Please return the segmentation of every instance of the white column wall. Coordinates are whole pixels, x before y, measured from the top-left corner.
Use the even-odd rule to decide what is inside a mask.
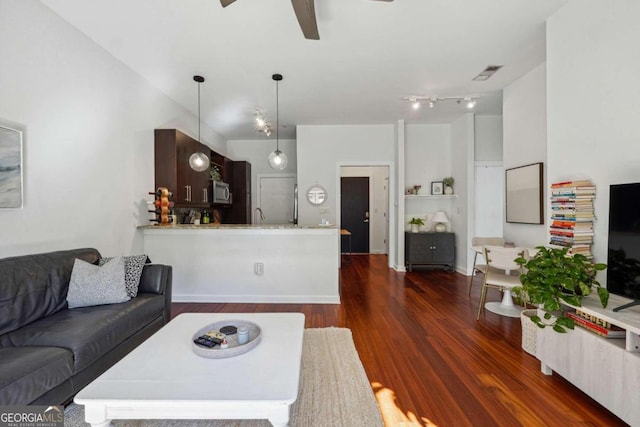
[[[547,74],[544,63],[537,67],[504,89],[503,94],[503,116],[504,158],[503,163],[505,169],[521,166],[538,162],[543,162],[544,174],[543,204],[545,208],[543,225],[507,223],[504,219],[504,239],[521,246],[532,247],[547,244],[548,209],[547,204],[547,181],[549,163],[547,159],[547,103],[546,90]]]
[[[0,116],[5,122],[24,129],[24,209],[0,211],[0,257],[81,247],[95,247],[105,255],[131,254],[142,250],[142,239],[135,226],[147,222],[147,192],[154,190],[153,129],[158,128],[178,128],[192,135],[197,135],[197,118],[159,91],[39,2],[31,1],[2,1],[0,5],[0,51],[4,57],[0,69]],[[216,150],[225,152],[225,141],[203,126],[203,142],[209,141]]]
[[[474,117],[473,113],[468,113],[452,123],[451,128],[451,137],[452,151],[451,168],[451,174],[455,179],[455,193],[459,196],[451,201],[452,211],[449,217],[451,231],[455,232],[456,244],[456,270],[464,274],[468,274],[472,267],[472,258],[470,258],[471,238],[470,232],[473,228],[473,217],[470,213],[474,212],[474,154],[475,134]]]
[[[596,186],[594,240],[593,253],[597,262],[607,262],[609,191],[609,184],[640,182],[640,62],[638,53],[640,2],[633,0],[619,0],[611,3],[592,0],[572,0],[548,20],[547,28],[548,112],[548,182],[587,178],[592,180]]]

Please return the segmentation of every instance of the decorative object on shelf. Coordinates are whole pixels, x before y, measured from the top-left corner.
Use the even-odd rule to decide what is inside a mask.
[[[419,227],[425,225],[425,224],[423,220],[424,219],[413,217],[409,223],[411,227],[411,232],[417,233],[418,231],[419,233]]]
[[[444,185],[442,181],[438,181],[436,182],[431,182],[431,194],[434,195],[442,195],[443,193],[443,185]]]
[[[413,186],[414,192],[415,195],[419,194],[419,192],[422,186],[420,185],[415,185]]]
[[[590,259],[592,258],[591,247],[593,240],[593,222],[595,218],[593,202],[595,197],[595,186],[588,180],[581,181],[570,181],[551,184],[551,207],[550,244],[569,248],[569,254],[580,253]]]
[[[544,311],[544,320],[537,316],[531,316],[531,320],[540,328],[552,326],[553,330],[560,333],[566,332],[566,328],[574,330],[574,320],[566,315],[566,307],[564,303],[577,307],[581,307],[581,300],[595,288],[603,308],[607,306],[609,295],[608,291],[600,285],[596,278],[596,272],[606,269],[606,264],[594,263],[582,254],[568,255],[568,248],[550,248],[539,246],[536,255],[528,260],[519,257],[515,262],[525,267],[526,272],[520,276],[521,286],[512,289],[525,303],[537,305]]]
[[[279,149],[279,83],[284,77],[280,74],[273,74],[272,78],[276,83],[276,146],[276,150],[270,154],[268,158],[268,162],[271,168],[279,170],[282,170],[286,168],[288,160],[286,155]]]
[[[415,194],[415,190],[414,187],[409,187],[408,189],[407,187],[406,194],[409,195],[413,195]]]
[[[448,223],[448,218],[444,212],[442,211],[438,211],[431,217],[431,221],[435,223],[434,227],[434,231],[439,232],[445,232],[447,227],[446,228],[446,223]]]
[[[204,153],[200,152],[192,153],[189,159],[189,164],[192,169],[198,172],[202,172],[208,170],[210,166],[210,160],[208,156]],[[204,77],[196,75],[192,79],[198,83],[198,142],[202,143],[201,142],[200,128],[201,124],[201,120],[200,109],[201,105],[200,98],[200,85],[205,81]]]
[[[154,196],[153,205],[154,209],[148,211],[155,214],[155,218],[149,220],[155,222],[159,225],[168,225],[172,224],[174,215],[172,215],[170,211],[174,206],[174,202],[170,201],[172,194],[166,187],[160,187],[154,192],[149,192],[149,194]]]
[[[309,188],[307,192],[307,200],[313,205],[318,206],[324,203],[326,199],[326,191],[321,185],[315,184]]]
[[[543,163],[535,163],[533,164],[507,169],[505,173],[506,199],[506,222],[512,223],[543,224]]]
[[[23,208],[23,154],[22,150],[23,132],[17,129],[1,125],[0,126],[0,208]]]
[[[448,195],[452,195],[454,193],[453,189],[453,185],[455,181],[453,177],[446,177],[443,179],[444,189],[444,194]]]
[[[220,182],[222,181],[222,177],[219,166],[215,165],[212,165],[210,170],[211,180]]]

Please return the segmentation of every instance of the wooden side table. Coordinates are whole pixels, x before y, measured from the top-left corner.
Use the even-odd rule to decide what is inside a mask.
[[[341,229],[340,231],[341,237],[341,242],[342,244],[342,239],[346,236],[348,240],[348,252],[344,253],[346,252],[341,251],[341,253],[346,255],[345,260],[345,262],[349,263],[351,262],[352,244],[351,237],[351,233],[350,231],[345,229]]]

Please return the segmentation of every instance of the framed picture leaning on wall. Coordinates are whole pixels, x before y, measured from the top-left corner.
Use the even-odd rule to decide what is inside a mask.
[[[506,191],[505,195],[506,205],[506,222],[511,223],[540,224],[544,224],[543,215],[543,163],[541,162],[508,169],[505,172],[505,183]]]
[[[22,208],[23,204],[23,156],[22,154],[23,132],[19,130],[4,125],[0,123],[0,208]]]
[[[444,185],[442,181],[439,181],[435,182],[431,182],[431,194],[434,195],[442,195],[443,191]]]

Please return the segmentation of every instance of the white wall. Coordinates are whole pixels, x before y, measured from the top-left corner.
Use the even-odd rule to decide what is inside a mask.
[[[339,197],[338,190],[341,166],[355,165],[380,166],[390,166],[390,177],[394,177],[395,172],[393,169],[396,132],[394,125],[354,125],[308,126],[297,126],[297,153],[298,163],[297,168],[300,197],[299,212],[299,225],[317,225],[322,218],[327,218],[331,223],[339,224]],[[304,197],[308,188],[317,183],[327,190],[327,201],[319,206],[312,206]],[[396,230],[392,229],[389,238],[391,245],[389,249],[389,261],[391,265],[395,259],[396,241]],[[396,199],[395,182],[390,182],[390,200]],[[395,212],[391,211],[390,223],[395,225]]]
[[[501,161],[503,158],[503,117],[494,115],[475,115],[475,161]]]
[[[276,147],[276,140],[227,140],[227,157],[235,161],[248,161],[252,166],[252,176],[251,180],[252,190],[252,204],[253,208],[258,207],[258,176],[274,175],[278,176],[289,175],[295,175],[297,170],[297,149],[295,140],[279,140],[279,148],[287,155],[288,162],[286,168],[281,171],[272,169],[269,165],[267,159],[270,153],[274,151]]]
[[[587,178],[592,180],[597,188],[595,203],[596,220],[594,224],[595,233],[593,251],[595,259],[599,262],[607,262],[609,184],[640,181],[640,55],[638,55],[640,2],[633,0],[619,0],[611,3],[592,0],[572,0],[548,20],[547,30],[548,110],[548,182]]]
[[[547,75],[545,64],[541,64],[527,74],[508,86],[503,91],[503,111],[504,165],[505,169],[539,162],[543,162],[544,186],[543,198],[547,200],[547,178],[548,173],[547,150],[547,104],[546,89]],[[544,209],[544,225],[504,223],[504,239],[521,246],[530,247],[547,244],[547,208]],[[576,104],[571,100],[569,108],[575,108]]]
[[[148,219],[146,202],[154,186],[153,143],[153,128],[176,127],[197,136],[197,119],[38,2],[32,1],[0,1],[0,49],[4,58],[0,67],[0,118],[24,127],[24,208],[19,210],[0,210],[0,257],[80,247],[95,247],[105,255],[127,254],[142,251],[141,235],[135,227]],[[209,140],[216,149],[225,152],[224,142],[204,127],[204,141]]]
[[[469,255],[472,237],[470,233],[473,229],[473,214],[469,214],[474,211],[474,154],[475,134],[474,117],[473,113],[468,113],[452,123],[451,128],[451,138],[452,150],[451,169],[451,174],[455,179],[455,192],[458,198],[452,199],[452,211],[449,217],[451,231],[455,233],[456,241],[456,267],[459,272],[466,274],[472,269],[472,260]]]
[[[442,181],[444,177],[452,176],[451,167],[452,150],[451,137],[451,124],[407,124],[405,128],[405,185],[404,192],[415,185],[421,185],[418,195],[431,195],[431,182]],[[409,222],[414,216],[425,220],[424,230],[430,230],[434,224],[429,221],[429,217],[437,211],[444,211],[450,218],[451,214],[451,199],[405,198],[404,202],[405,208],[404,218],[405,230],[410,229]],[[450,230],[450,224],[446,224]],[[454,190],[456,186],[454,182]]]
[[[369,226],[370,232],[370,253],[377,254],[383,254],[387,253],[387,246],[386,242],[389,224],[387,222],[388,214],[388,196],[389,168],[385,166],[343,166],[340,170],[341,177],[368,177],[370,190],[369,192],[370,218]]]

